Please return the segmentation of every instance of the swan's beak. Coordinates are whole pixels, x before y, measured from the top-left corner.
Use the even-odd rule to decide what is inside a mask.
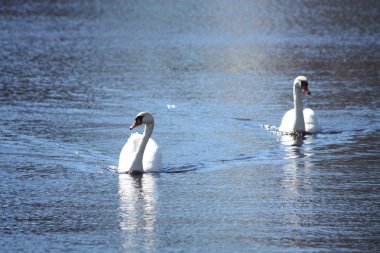
[[[302,88],[304,93],[310,95],[311,95],[311,93],[308,88],[309,87],[305,86]]]
[[[137,118],[134,123],[130,126],[130,130],[131,130],[138,126],[142,124],[142,120],[138,118]]]

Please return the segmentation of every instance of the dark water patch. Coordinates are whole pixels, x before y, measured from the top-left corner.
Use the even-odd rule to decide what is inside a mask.
[[[186,165],[178,167],[169,167],[164,169],[164,172],[167,173],[185,173],[200,170],[203,168],[204,168],[204,164],[199,164],[195,165]]]
[[[252,119],[246,118],[241,118],[233,117],[232,119],[239,121],[252,121]]]
[[[250,155],[244,154],[239,154],[239,155],[233,158],[228,159],[224,159],[220,160],[220,162],[225,163],[227,162],[242,161],[254,159],[255,157]]]

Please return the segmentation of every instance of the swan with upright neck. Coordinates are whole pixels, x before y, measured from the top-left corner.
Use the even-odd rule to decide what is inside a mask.
[[[152,134],[154,126],[154,120],[153,115],[149,112],[141,112],[136,116],[135,121],[130,127],[130,131],[131,130],[140,125],[145,125],[144,133],[142,135],[137,133],[132,134],[125,145],[121,151],[119,158],[118,172],[123,173],[138,174],[146,172],[158,172],[162,170],[162,155],[159,147],[155,141],[150,138]]]
[[[316,116],[313,110],[309,108],[303,108],[303,103],[302,99],[304,94],[311,94],[308,88],[308,82],[306,76],[299,76],[294,79],[293,87],[294,109],[287,111],[283,117],[281,124],[279,128],[279,131],[285,134],[294,134],[299,135],[312,134],[321,131],[321,129],[318,118]]]

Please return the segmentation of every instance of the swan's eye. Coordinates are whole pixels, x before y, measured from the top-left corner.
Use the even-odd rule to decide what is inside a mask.
[[[308,86],[308,82],[306,81],[301,81],[301,88],[309,87]]]
[[[143,115],[141,116],[137,116],[135,119],[135,121],[140,121],[141,123],[144,117]]]

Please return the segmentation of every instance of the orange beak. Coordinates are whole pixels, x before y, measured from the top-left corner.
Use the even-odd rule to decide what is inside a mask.
[[[138,126],[142,124],[142,120],[138,118],[137,118],[134,123],[130,126],[130,130],[131,130]]]
[[[305,86],[302,88],[304,93],[310,95],[311,93],[308,89],[308,88],[309,87]]]

